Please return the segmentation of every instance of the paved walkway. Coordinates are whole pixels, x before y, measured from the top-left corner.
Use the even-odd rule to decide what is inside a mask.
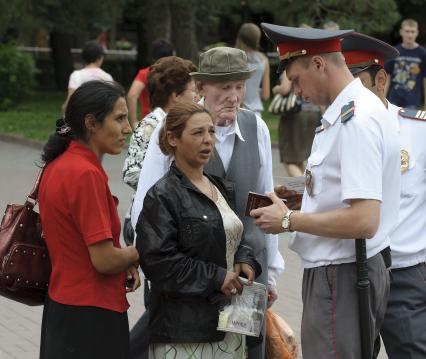
[[[0,359],[38,359],[42,307],[29,307],[0,297]],[[40,150],[0,141],[0,212],[4,210],[8,202],[22,203],[32,186],[37,170],[34,163],[39,159]],[[287,249],[287,239],[282,234],[280,244],[280,249],[286,261],[286,270],[279,280],[278,289],[281,296],[272,309],[285,318],[300,338],[300,325],[302,308],[301,297],[301,280],[302,270],[297,255]],[[132,190],[121,181],[121,171],[124,158],[124,154],[113,157],[109,156],[104,159],[104,166],[109,176],[111,190],[120,200],[119,211],[120,217],[123,218],[128,205]],[[141,314],[143,306],[143,291],[139,290],[129,295],[131,306],[129,314],[130,327],[134,324]],[[284,172],[278,158],[278,153],[276,148],[273,152],[274,162],[274,175],[283,176]],[[379,359],[385,359],[387,355],[381,354]]]

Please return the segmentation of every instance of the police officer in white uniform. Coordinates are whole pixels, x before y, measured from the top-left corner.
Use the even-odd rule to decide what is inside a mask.
[[[371,348],[376,340],[384,316],[389,289],[389,275],[381,252],[386,250],[390,242],[389,236],[398,220],[400,175],[399,144],[396,126],[390,121],[386,121],[387,113],[382,102],[353,77],[346,65],[341,50],[340,39],[352,32],[291,28],[262,23],[265,33],[277,45],[281,62],[296,92],[313,103],[327,107],[322,119],[322,126],[317,130],[305,174],[305,191],[300,211],[290,211],[274,193],[268,194],[274,203],[270,206],[253,210],[251,214],[257,224],[267,233],[297,231],[289,246],[300,255],[304,268],[302,295],[304,305],[301,330],[303,355],[304,359],[361,358],[360,316],[356,286],[355,238],[366,238],[368,275],[370,282],[370,299],[367,313],[363,313],[372,325]]]
[[[366,87],[378,96],[387,108],[388,116],[387,121],[393,121],[399,127],[400,141],[400,155],[401,159],[400,168],[401,176],[400,209],[397,225],[391,234],[391,245],[392,263],[390,275],[391,282],[389,299],[385,317],[381,330],[381,334],[389,359],[399,359],[406,358],[415,359],[426,358],[426,268],[425,264],[426,252],[426,150],[425,142],[426,136],[426,112],[408,109],[402,109],[388,102],[385,97],[385,87],[387,75],[383,67],[384,62],[398,56],[398,51],[380,40],[356,33],[342,40],[342,48],[346,62],[352,73],[359,78]]]

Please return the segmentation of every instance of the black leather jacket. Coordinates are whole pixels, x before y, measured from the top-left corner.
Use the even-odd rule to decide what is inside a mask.
[[[197,189],[173,163],[168,173],[149,190],[144,201],[144,205],[136,226],[137,238],[137,248],[140,254],[140,264],[145,275],[151,282],[149,333],[151,343],[213,342],[222,340],[225,333],[216,330],[220,303],[211,304],[209,300],[219,292],[226,275],[226,239],[221,215],[215,204]],[[261,272],[260,266],[254,257],[251,248],[240,244],[234,259],[234,263],[246,263],[252,266],[258,276]],[[216,177],[210,177],[232,207],[233,186]]]

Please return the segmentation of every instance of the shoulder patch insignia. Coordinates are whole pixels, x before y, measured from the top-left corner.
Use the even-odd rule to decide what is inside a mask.
[[[323,125],[319,125],[321,126],[316,127],[315,132],[317,134],[325,130],[325,129]]]
[[[342,124],[343,123],[345,123],[351,119],[352,119],[355,113],[355,105],[354,101],[350,101],[347,105],[343,106],[341,110],[341,115],[340,115]]]
[[[422,121],[426,121],[426,111],[418,110],[414,109],[402,108],[399,111],[399,115],[404,118],[409,119]]]

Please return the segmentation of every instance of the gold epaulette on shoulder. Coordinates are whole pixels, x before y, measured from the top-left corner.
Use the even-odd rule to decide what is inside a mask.
[[[399,111],[399,115],[404,118],[415,120],[424,121],[426,121],[426,111],[417,110],[415,109],[411,109],[401,108]]]

